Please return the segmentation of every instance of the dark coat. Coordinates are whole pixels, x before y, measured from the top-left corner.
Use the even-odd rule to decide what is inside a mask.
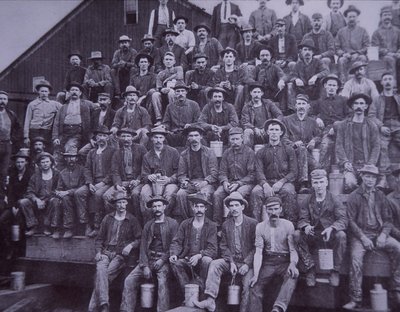
[[[108,109],[107,107],[106,113],[104,117],[104,125],[109,129],[111,129],[114,119],[115,115],[115,111],[109,107]],[[101,109],[95,109],[92,114],[92,131],[94,131],[98,128],[99,124],[99,114],[100,116]]]
[[[222,3],[220,3],[214,7],[211,19],[211,32],[212,36],[218,38],[218,37],[220,33],[221,17],[221,13]],[[239,17],[242,16],[241,10],[240,10],[239,6],[233,3],[230,3],[231,9],[231,15],[235,15]]]
[[[41,171],[37,168],[34,173],[31,177],[28,186],[26,193],[26,198],[27,198],[33,201],[34,199],[39,198],[38,195],[43,187],[42,184],[43,183]],[[52,186],[52,191],[55,191],[58,183],[59,176],[59,172],[55,169],[50,169],[53,171]],[[50,199],[51,195],[49,195],[49,197],[43,199]]]
[[[105,172],[104,171],[105,176],[102,182],[106,184],[111,184],[112,179],[111,174],[111,159],[115,153],[115,149],[111,146],[107,146],[105,150],[103,151],[102,156],[102,166]],[[94,184],[95,174],[94,176],[95,166],[95,162],[96,148],[92,148],[89,152],[87,156],[84,173],[85,175],[85,184]]]
[[[175,56],[176,63],[175,66],[182,66],[183,69],[186,70],[188,69],[188,61],[187,57],[185,53],[185,49],[180,46],[176,44],[174,44],[171,51],[170,51],[168,47],[165,43],[163,46],[159,48],[160,60],[161,64],[163,62],[164,56],[166,52],[172,52]],[[162,67],[164,67],[163,64]]]
[[[373,119],[379,129],[383,124],[386,103],[385,102],[385,96],[382,94],[377,97],[377,98],[373,99],[373,103],[370,105],[368,113],[368,117]],[[397,109],[399,113],[400,111],[400,95],[396,94],[394,94],[394,99],[397,105]]]
[[[297,61],[298,57],[298,51],[296,39],[293,35],[289,34],[285,34],[284,36],[285,40],[285,60],[288,62]],[[279,37],[278,36],[274,36],[271,40],[271,46],[273,50],[273,56],[275,60],[278,59],[279,53],[279,45],[278,41]]]

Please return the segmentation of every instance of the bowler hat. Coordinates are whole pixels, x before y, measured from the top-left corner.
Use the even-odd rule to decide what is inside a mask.
[[[207,55],[203,53],[198,53],[193,56],[193,61],[195,61],[200,58],[203,58],[208,59]]]
[[[158,126],[153,128],[146,134],[150,137],[156,134],[161,134],[165,136],[170,133],[166,130],[166,129],[164,125],[160,125]]]
[[[351,108],[352,108],[353,102],[358,99],[361,98],[363,98],[366,102],[366,104],[370,105],[372,101],[370,97],[367,95],[362,93],[358,93],[351,96],[347,101],[347,105]]]
[[[226,98],[227,94],[228,95],[225,89],[217,86],[216,86],[212,88],[207,92],[207,97],[210,98],[211,98],[213,93],[216,92],[222,92]]]
[[[202,135],[204,134],[204,129],[201,127],[195,124],[192,124],[186,128],[184,128],[182,133],[184,134],[182,135],[188,135],[190,132],[197,131]]]
[[[79,83],[75,81],[70,83],[69,83],[66,88],[67,92],[68,90],[69,92],[72,87],[76,87],[80,89],[81,92],[85,91],[84,90],[83,86]]]
[[[92,51],[91,53],[91,57],[90,55],[89,60],[98,59],[103,59],[102,52],[100,51]]]
[[[349,71],[349,74],[354,74],[355,71],[359,68],[364,66],[368,66],[366,65],[368,64],[360,61],[357,61],[353,63]]]
[[[169,28],[165,30],[162,35],[165,36],[168,34],[172,34],[173,35],[178,36],[179,34],[176,30],[172,28]]]
[[[316,49],[315,45],[314,40],[310,39],[306,39],[304,40],[298,45],[298,49],[302,49],[303,47],[307,47],[313,49],[314,52]]]
[[[286,4],[289,5],[293,4],[292,3],[292,0],[286,0]],[[304,6],[304,1],[302,0],[297,1],[300,3],[298,4],[302,6],[303,4]]]
[[[220,56],[223,57],[225,57],[223,56],[227,53],[233,53],[233,54],[236,58],[237,54],[237,51],[234,49],[230,47],[228,47],[224,49],[220,52]]]
[[[282,201],[279,197],[275,196],[271,196],[266,199],[264,203],[266,207],[278,205],[282,205]]]
[[[282,133],[281,137],[282,136],[286,133],[286,126],[278,119],[271,119],[267,120],[264,124],[264,128],[265,132],[267,132],[269,125],[274,124],[279,124],[283,133]]]
[[[327,0],[327,5],[330,9],[331,3],[332,0]],[[344,0],[340,0],[340,8],[343,6],[344,2]]]
[[[339,89],[340,88],[342,84],[342,83],[338,76],[334,74],[330,74],[328,75],[321,80],[321,84],[324,85],[327,81],[332,80],[336,80],[338,84]]]
[[[248,206],[248,203],[246,199],[244,199],[241,193],[234,191],[236,192],[232,192],[229,196],[224,199],[224,204],[227,208],[228,207],[231,201],[237,201],[239,202],[246,207]]]
[[[126,192],[121,191],[119,192],[115,195],[114,196],[112,200],[113,203],[115,203],[120,200],[129,200],[128,196],[127,196]]]
[[[207,30],[208,33],[211,33],[211,29],[205,24],[198,24],[200,25],[196,25],[193,30],[195,31],[193,32],[197,32],[197,31],[202,28]]]
[[[358,16],[359,14],[360,16],[361,11],[356,7],[353,5],[349,5],[349,7],[345,10],[343,14],[344,14],[345,17],[347,17],[348,13],[352,12],[356,12]]]
[[[317,179],[326,178],[327,176],[327,172],[323,169],[316,169],[314,170],[310,173],[311,179]]]
[[[379,170],[375,165],[367,164],[365,164],[362,168],[357,171],[360,173],[368,173],[376,175],[380,175]]]
[[[181,19],[185,21],[186,25],[187,24],[189,23],[189,19],[187,17],[183,16],[178,16],[173,20],[173,24],[176,24],[180,19],[181,21]]]
[[[41,152],[41,153],[37,155],[36,160],[37,163],[39,164],[42,159],[46,157],[50,158],[50,159],[53,165],[54,163],[54,159],[53,155],[47,152]]]
[[[263,91],[264,93],[264,86],[263,88],[262,84],[255,82],[250,84],[249,83],[248,89],[250,93],[253,89],[258,88],[260,88],[262,92]]]
[[[120,35],[118,42],[122,42],[129,41],[129,42],[133,40],[126,35],[122,35],[121,37]]]
[[[159,201],[163,202],[166,205],[170,204],[169,203],[169,201],[165,198],[162,196],[154,196],[149,200],[146,204],[147,208],[151,208],[153,203]]]
[[[144,41],[153,41],[153,43],[156,39],[150,34],[145,34],[141,40],[142,44]]]
[[[135,60],[134,60],[136,65],[139,66],[139,63],[140,59],[145,58],[147,59],[151,67],[153,64],[154,60],[152,56],[148,54],[143,53],[139,53],[135,58]]]
[[[52,90],[53,89],[50,83],[46,80],[40,80],[35,86],[35,90],[38,91],[42,87],[46,87],[50,90]]]
[[[71,147],[70,147],[63,153],[61,154],[64,156],[74,157],[78,156],[78,151],[77,147],[73,146]]]
[[[82,61],[83,57],[81,53],[79,52],[81,51],[76,50],[73,50],[69,55],[68,53],[68,58],[69,60],[72,56],[76,55],[74,56],[78,56]]]
[[[125,127],[117,131],[117,135],[121,135],[122,133],[131,134],[132,136],[136,136],[137,133],[132,129],[127,127]]]
[[[10,158],[13,160],[14,160],[18,158],[24,158],[29,161],[30,160],[30,156],[26,153],[20,150]]]
[[[100,133],[103,134],[110,135],[111,133],[108,128],[107,126],[103,125],[99,125],[97,129],[95,130],[93,134],[96,135]]]
[[[207,199],[205,194],[201,193],[194,193],[196,194],[191,194],[187,196],[187,199],[194,204],[199,203],[204,203],[202,204],[210,206],[212,205]]]
[[[248,24],[244,24],[246,25],[242,25],[240,29],[240,32],[243,33],[249,31],[250,31],[254,32],[255,30],[255,29],[252,25]]]
[[[129,86],[131,85],[127,86],[125,92],[122,93],[122,96],[125,97],[129,94],[131,93],[135,93],[139,98],[140,94],[139,90],[138,90],[133,86]]]
[[[190,89],[189,86],[188,86],[182,81],[180,81],[178,80],[173,88],[175,90],[180,89],[184,89],[188,90]]]

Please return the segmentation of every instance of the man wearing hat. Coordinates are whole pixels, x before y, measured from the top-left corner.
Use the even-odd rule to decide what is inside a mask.
[[[296,96],[295,113],[289,116],[285,116],[282,120],[286,127],[286,133],[283,139],[283,141],[294,149],[296,153],[298,168],[298,172],[297,181],[299,185],[299,193],[307,192],[308,184],[309,181],[308,176],[309,172],[319,166],[319,162],[313,156],[312,152],[319,144],[321,140],[321,131],[315,119],[309,116],[310,107],[310,101],[307,95],[300,94]]]
[[[311,31],[312,28],[310,18],[306,15],[300,12],[300,6],[304,5],[304,0],[286,0],[285,3],[291,6],[291,12],[283,18],[286,24],[286,29],[287,33],[294,35],[296,39],[296,43],[298,44],[302,41],[305,34]]]
[[[75,224],[74,215],[76,214],[75,207],[77,207],[76,211],[81,211],[86,208],[78,206],[82,203],[78,201],[77,202],[75,193],[85,182],[84,167],[78,164],[78,151],[76,147],[72,147],[63,154],[67,166],[60,173],[56,189],[53,196],[50,200],[50,205],[53,210],[51,213],[50,225],[54,231],[52,236],[55,240],[60,238],[60,231],[64,230],[63,238],[67,239],[72,237]],[[90,234],[90,227],[86,223],[85,235]]]
[[[231,128],[239,126],[239,121],[234,106],[225,100],[226,94],[225,89],[218,87],[213,87],[208,93],[209,103],[203,108],[198,121],[201,126],[206,132],[206,141],[213,141],[220,140],[227,144],[228,142],[228,133]]]
[[[38,98],[37,98],[28,104],[25,115],[24,128],[24,142],[27,146],[31,146],[31,140],[35,137],[39,136],[43,137],[48,148],[52,148],[52,129],[55,117],[62,106],[59,102],[49,99],[49,95],[52,87],[48,81],[42,79],[35,87],[35,89],[38,94]]]
[[[371,80],[366,77],[366,69],[367,63],[358,61],[354,62],[349,71],[349,75],[355,75],[345,83],[342,90],[340,94],[345,97],[348,98],[352,97],[355,94],[362,93],[367,95],[373,99],[379,96],[375,83]]]
[[[103,125],[107,127],[107,128],[111,128],[115,116],[115,112],[111,107],[111,95],[107,93],[99,93],[98,96],[98,100],[97,102],[99,107],[94,110],[92,114],[92,127],[93,131],[97,129],[100,125]]]
[[[85,75],[83,85],[88,91],[88,98],[93,102],[97,101],[98,93],[108,93],[113,95],[113,87],[112,83],[111,70],[109,66],[102,63],[103,57],[101,51],[92,51],[89,59],[93,63],[87,69]]]
[[[223,217],[226,217],[223,201],[225,197],[233,192],[238,192],[242,196],[248,198],[255,183],[255,153],[250,147],[243,144],[243,130],[238,127],[234,127],[229,130],[229,139],[230,147],[223,153],[220,165],[219,176],[218,176],[220,185],[214,193],[213,198],[213,221],[220,225],[223,223]]]
[[[96,272],[94,280],[94,287],[90,301],[88,311],[94,311],[107,312],[111,310],[109,306],[109,285],[121,272],[125,268],[128,257],[133,252],[137,253],[140,243],[142,229],[137,219],[127,211],[128,200],[124,192],[120,192],[115,197],[114,201],[115,211],[108,213],[102,221],[99,233],[95,241],[95,246],[96,254],[95,258],[96,266]]]
[[[190,89],[188,93],[188,98],[197,101],[199,104],[201,109],[206,105],[208,101],[207,96],[208,91],[213,87],[213,81],[215,72],[211,70],[208,66],[208,58],[206,54],[200,53],[193,56],[194,70],[190,70],[186,72],[185,77],[185,83]]]
[[[306,282],[308,286],[312,287],[316,285],[315,268],[315,264],[310,249],[321,248],[333,248],[334,267],[330,274],[329,281],[331,285],[335,287],[339,286],[339,275],[341,264],[345,254],[347,245],[345,231],[348,224],[346,209],[340,200],[336,198],[327,190],[328,184],[327,172],[323,169],[316,169],[311,172],[311,181],[313,192],[300,202],[300,210],[298,227],[299,231],[299,243],[298,252],[307,272]]]
[[[200,192],[208,199],[210,199],[215,189],[214,186],[218,179],[218,168],[217,159],[213,151],[201,143],[204,132],[202,128],[196,125],[190,125],[183,130],[183,134],[186,135],[189,145],[181,154],[179,161],[177,177],[179,182],[180,188],[177,193],[176,200],[176,204],[173,216],[179,220],[183,220],[193,215],[187,200],[188,195],[193,193]],[[212,211],[208,213],[212,216]]]
[[[258,53],[260,49],[263,45],[259,42],[252,38],[255,32],[255,28],[249,24],[245,24],[240,28],[240,32],[243,40],[236,45],[236,50],[238,53],[238,60],[241,65],[246,68],[247,65],[248,72],[251,72],[254,68],[256,61],[257,56],[258,58]]]
[[[223,48],[220,42],[215,38],[211,36],[211,30],[207,25],[203,24],[199,24],[194,27],[194,31],[197,37],[196,44],[193,51],[193,55],[200,54],[205,54],[208,59],[207,63],[207,67],[213,69],[213,71],[216,71],[220,62],[220,53],[222,52]]]
[[[203,193],[197,193],[189,196],[188,198],[191,203],[191,208],[193,217],[188,218],[181,223],[175,236],[170,246],[170,254],[169,261],[173,272],[178,282],[183,294],[185,293],[185,285],[190,282],[200,284],[200,291],[203,292],[209,266],[212,260],[217,258],[218,254],[217,233],[217,228],[216,224],[206,217],[206,211],[211,207],[211,203],[207,200],[207,196]],[[193,273],[191,277],[188,273],[190,267]],[[200,277],[197,280],[196,276]]]
[[[267,0],[258,0],[259,4],[258,8],[250,14],[249,20],[249,24],[255,29],[255,38],[259,41],[263,43],[267,43],[273,36],[272,34],[277,17],[275,11],[267,7]]]
[[[180,66],[182,67],[184,71],[188,69],[188,61],[187,56],[185,53],[185,49],[183,48],[175,42],[177,37],[180,34],[172,28],[170,29],[166,29],[163,34],[165,42],[159,49],[160,56],[160,60],[163,60],[164,56],[166,52],[171,52],[175,55],[176,65],[176,66]]]
[[[183,134],[183,130],[191,124],[197,122],[200,115],[200,109],[198,103],[192,100],[187,99],[187,95],[189,87],[182,82],[178,81],[175,85],[174,90],[174,100],[167,106],[163,121],[163,125],[165,126],[168,131],[167,138],[169,145],[176,147],[182,147],[186,146],[187,138],[185,134]]]
[[[31,142],[32,147],[29,153],[30,158],[34,160],[36,159],[38,155],[45,151],[46,147],[45,143],[45,139],[43,137],[37,136],[39,137],[34,137]],[[35,168],[36,165],[35,162],[33,162],[29,164],[31,168]]]
[[[175,26],[175,30],[179,33],[175,40],[175,44],[176,44],[182,47],[185,51],[185,55],[189,55],[193,50],[194,47],[196,43],[195,41],[195,37],[193,32],[186,29],[186,28],[188,24],[189,20],[187,17],[183,16],[179,16],[175,18],[173,22]]]
[[[285,312],[289,305],[291,298],[296,286],[299,272],[296,267],[299,260],[293,237],[295,233],[294,225],[286,219],[279,217],[282,213],[282,203],[279,197],[274,196],[267,198],[265,204],[266,208],[267,218],[256,226],[255,241],[256,250],[254,256],[253,266],[254,274],[250,281],[250,301],[249,306],[252,312],[263,312],[263,300],[266,289],[274,278],[280,277],[281,285],[274,285],[279,291],[271,312]]]
[[[344,0],[327,0],[327,5],[331,10],[328,15],[325,16],[324,20],[325,24],[324,26],[326,31],[330,32],[334,38],[335,38],[337,34],[340,29],[346,26],[346,20],[343,14],[340,10],[344,3]]]
[[[263,148],[256,152],[256,179],[257,185],[253,188],[250,198],[250,205],[253,209],[253,215],[258,221],[262,221],[266,219],[266,213],[264,203],[265,199],[275,195],[280,196],[283,202],[283,213],[284,217],[295,224],[297,223],[297,211],[296,194],[294,184],[297,174],[297,159],[294,151],[292,147],[283,143],[282,138],[286,131],[285,125],[279,119],[270,119],[265,122],[264,129],[268,137],[269,143],[265,144]]]
[[[150,15],[149,22],[148,34],[153,36],[155,39],[155,46],[158,48],[162,46],[162,42],[163,32],[167,29],[173,26],[173,21],[175,18],[175,12],[167,5],[169,0],[159,0],[159,6],[151,11]]]
[[[213,81],[215,85],[225,90],[227,95],[226,101],[233,104],[235,108],[238,115],[240,115],[242,108],[244,104],[244,86],[248,78],[247,73],[245,69],[234,64],[237,57],[237,51],[229,47],[221,51],[221,57],[224,64],[217,70]]]
[[[123,90],[129,85],[131,73],[132,70],[135,70],[135,58],[138,53],[134,48],[130,47],[132,39],[125,35],[119,36],[119,49],[115,51],[111,63],[111,76],[113,80],[115,91],[115,95],[120,95],[122,90]]]
[[[146,206],[153,216],[145,225],[143,230],[141,239],[139,263],[135,268],[125,279],[121,303],[120,311],[135,311],[137,299],[136,300],[143,278],[150,280],[154,275],[157,279],[158,294],[157,299],[157,311],[165,311],[169,310],[169,303],[170,291],[169,286],[170,270],[170,266],[168,262],[170,245],[177,232],[179,225],[176,220],[166,216],[165,212],[169,203],[163,196],[154,196],[147,201]]]
[[[155,47],[154,43],[156,39],[151,35],[149,34],[145,34],[141,40],[143,47],[139,52],[139,54],[145,54],[151,56],[153,60],[152,65],[153,63],[154,67],[152,70],[153,72],[157,73],[161,70],[160,65],[160,60],[159,49]]]
[[[224,201],[224,205],[228,208],[232,217],[223,223],[222,228],[222,236],[219,245],[219,249],[221,252],[221,258],[212,261],[209,268],[204,292],[207,297],[204,301],[194,302],[196,306],[211,311],[215,311],[215,300],[218,296],[221,278],[223,274],[229,273],[233,276],[241,276],[242,286],[240,311],[245,312],[249,311],[249,288],[250,280],[253,274],[252,265],[253,267],[255,232],[257,221],[244,215],[243,211],[247,208],[248,204],[239,192],[232,192]]]
[[[276,35],[270,40],[270,44],[272,48],[272,55],[274,58],[276,66],[277,65],[285,71],[285,73],[290,73],[295,65],[298,58],[298,51],[297,44],[295,36],[286,32],[286,22],[282,19],[277,19],[274,26],[276,33]]]
[[[231,22],[230,17],[234,16],[239,17],[243,16],[239,7],[239,6],[233,3],[229,0],[223,0],[213,8],[213,12],[211,18],[211,33],[213,37],[217,38],[223,47],[224,48],[228,47],[235,48],[235,47],[239,40],[236,30],[235,25]]]
[[[343,82],[347,81],[347,68],[349,68],[351,64],[357,61],[363,62],[367,62],[367,49],[370,44],[370,38],[366,30],[358,25],[358,16],[360,15],[361,11],[353,5],[350,5],[343,13],[347,20],[347,25],[339,30],[335,38],[336,55],[339,57],[338,62],[338,67],[340,78]]]
[[[293,69],[292,73],[290,75],[290,80],[294,82],[297,92],[300,93],[307,94],[311,100],[315,100],[319,97],[320,91],[320,80],[329,74],[329,67],[323,63],[321,59],[313,57],[317,48],[314,43],[313,39],[307,39],[302,41],[298,47],[301,55]]]
[[[344,183],[345,191],[350,192],[357,187],[358,170],[366,164],[371,165],[376,165],[380,154],[380,137],[378,128],[372,119],[366,117],[365,113],[371,103],[371,98],[364,94],[355,94],[347,101],[348,105],[353,110],[353,114],[338,124],[335,149],[336,160],[339,165],[344,171]]]
[[[178,184],[177,173],[179,161],[179,152],[174,148],[166,144],[166,139],[168,132],[164,126],[159,126],[152,129],[148,134],[152,143],[152,147],[143,157],[141,172],[142,179],[144,184],[140,194],[142,216],[145,221],[150,220],[149,215],[146,209],[146,204],[150,199],[152,195],[162,195],[169,203],[178,190]],[[162,185],[162,189],[159,194],[155,194],[154,186]],[[170,207],[168,206],[167,214],[170,215]]]
[[[53,169],[54,159],[52,155],[46,152],[43,152],[38,156],[36,161],[39,169],[31,176],[27,190],[24,198],[19,201],[20,207],[25,217],[26,225],[28,231],[24,234],[27,236],[31,236],[39,232],[39,226],[43,226],[43,232],[46,236],[51,234],[49,227],[50,225],[50,212],[53,209],[50,207],[51,199],[58,183],[59,173],[56,169]]]
[[[381,250],[385,252],[392,265],[391,286],[395,304],[400,304],[400,243],[392,237],[390,235],[393,224],[393,220],[390,209],[391,204],[383,192],[376,188],[377,180],[379,176],[379,171],[377,167],[370,164],[365,164],[359,171],[361,176],[362,184],[354,191],[349,196],[347,202],[347,213],[349,221],[350,249],[350,260],[349,291],[350,301],[343,308],[350,310],[361,307],[362,300],[363,262],[365,254],[375,250]]]

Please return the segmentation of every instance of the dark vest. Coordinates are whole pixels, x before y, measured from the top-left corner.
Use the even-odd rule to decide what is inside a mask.
[[[157,28],[158,22],[159,9],[157,7],[154,11],[154,23],[152,29],[153,36],[155,33]],[[172,21],[173,14],[173,10],[169,8],[168,7],[169,19],[169,25],[167,26],[171,27],[172,24],[173,26],[173,19]]]

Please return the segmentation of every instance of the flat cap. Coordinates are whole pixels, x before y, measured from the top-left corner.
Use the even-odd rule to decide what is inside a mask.
[[[282,202],[280,198],[276,196],[270,196],[272,197],[268,197],[265,201],[265,205],[266,207],[278,205],[282,205]]]
[[[311,179],[317,179],[326,178],[327,176],[327,172],[323,169],[316,169],[312,171],[310,175],[311,175]]]
[[[239,134],[243,134],[243,129],[239,127],[232,127],[229,131],[229,135]]]
[[[299,94],[296,96],[296,100],[299,100],[306,101],[308,104],[310,100],[309,99],[308,95],[304,94]]]

